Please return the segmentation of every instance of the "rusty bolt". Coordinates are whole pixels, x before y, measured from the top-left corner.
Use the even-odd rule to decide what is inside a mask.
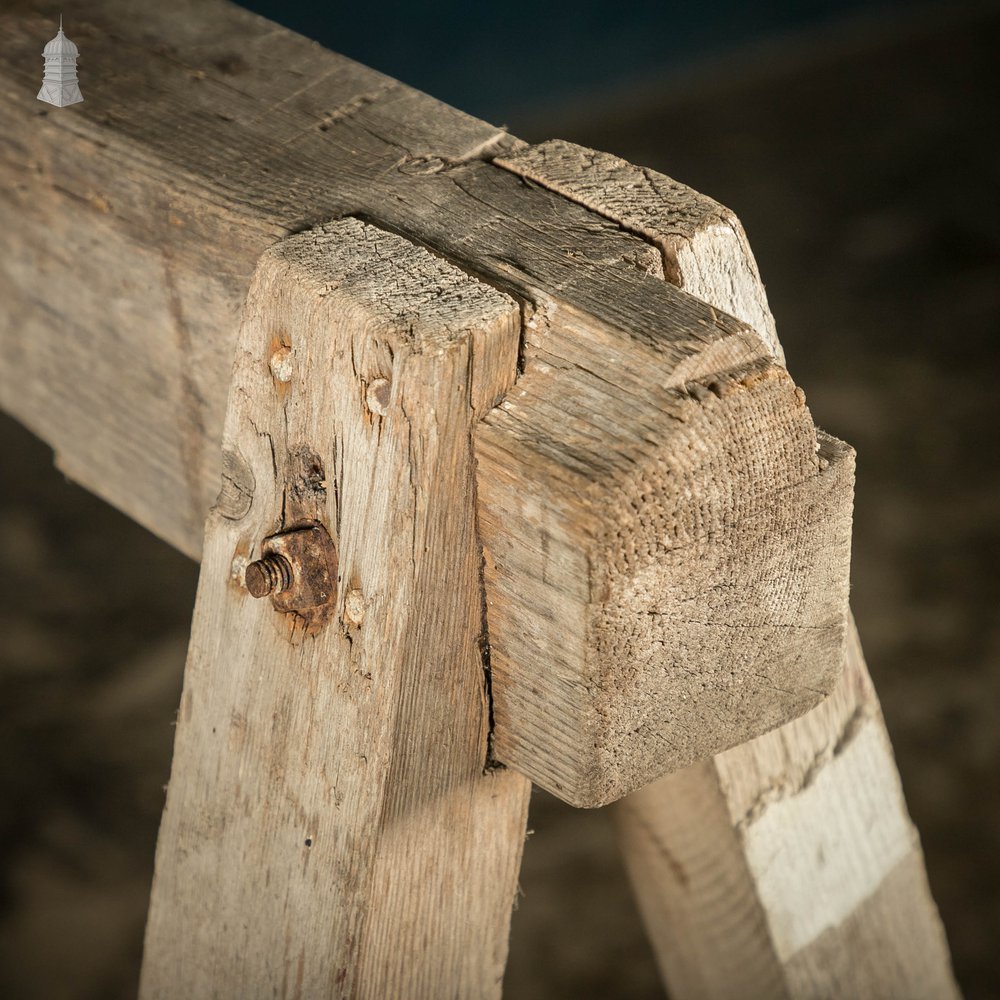
[[[313,523],[271,536],[262,543],[262,557],[246,566],[244,581],[248,592],[255,598],[271,597],[275,608],[284,611],[302,611],[332,604],[336,597],[338,564],[336,548],[325,528],[319,524]]]
[[[254,598],[262,598],[276,592],[279,592],[291,586],[293,574],[292,566],[284,556],[277,554],[270,554],[248,565],[245,572],[245,581],[247,589]]]

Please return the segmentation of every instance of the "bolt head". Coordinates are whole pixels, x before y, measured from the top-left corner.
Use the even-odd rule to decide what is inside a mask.
[[[262,558],[247,566],[244,578],[247,589],[252,596],[258,598],[270,595],[275,608],[282,611],[304,611],[332,604],[336,596],[337,584],[337,554],[333,541],[322,525],[314,523],[271,536],[262,543]]]

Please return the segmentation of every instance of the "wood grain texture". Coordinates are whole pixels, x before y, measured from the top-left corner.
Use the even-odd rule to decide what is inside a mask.
[[[545,332],[514,391],[476,430],[481,530],[485,553],[497,757],[573,804],[593,807],[614,800],[665,773],[765,732],[813,707],[832,687],[842,663],[853,466],[851,450],[828,440],[820,452],[807,408],[784,369],[767,362],[675,388],[646,379],[649,368],[631,369],[627,355],[596,364],[586,359],[587,343]]]
[[[689,998],[863,998],[905,997],[932,1000],[958,996],[943,928],[928,887],[918,836],[908,816],[885,727],[856,636],[851,633],[844,675],[832,696],[805,716],[749,743],[651,785],[614,807],[627,867],[663,976],[673,996]]]
[[[650,168],[636,166],[612,154],[585,148],[560,139],[523,147],[496,157],[494,163],[566,196],[607,217],[648,240],[662,252],[665,279],[691,294],[746,321],[760,336],[771,353],[783,364],[784,358],[761,278],[744,229],[734,213],[714,200]]]
[[[241,486],[227,491],[209,519],[170,783],[158,848],[142,980],[142,997],[499,997],[530,785],[514,771],[487,767],[489,712],[483,660],[483,607],[471,443],[472,425],[515,376],[520,311],[511,299],[402,239],[353,219],[290,237],[263,255],[252,284],[240,335],[225,433],[230,479]],[[241,573],[266,536],[317,520],[327,526],[338,548],[341,583],[335,605],[326,617],[283,613],[244,590]]]
[[[36,100],[39,38],[50,28],[50,11],[39,2],[24,0],[0,12],[0,30],[6,40],[0,60],[0,196],[5,216],[14,221],[0,232],[0,292],[7,303],[0,338],[7,363],[0,378],[0,404],[53,445],[66,472],[193,557],[199,552],[204,515],[218,487],[220,441],[232,352],[250,276],[261,253],[279,238],[335,217],[361,215],[409,236],[525,300],[543,297],[595,326],[650,346],[670,368],[723,339],[746,361],[760,351],[754,337],[741,325],[714,319],[703,306],[645,275],[663,270],[656,249],[606,220],[483,161],[513,141],[507,134],[221,0],[184,0],[172,5],[95,0],[74,29],[86,58],[87,100],[68,115],[48,115]],[[661,324],[666,311],[678,315],[671,330]]]
[[[662,280],[665,255],[648,236],[487,160],[520,144],[502,132],[223,2],[182,3],[169,9],[99,0],[75,29],[89,69],[86,101],[67,115],[41,117],[29,83],[37,72],[36,36],[47,29],[47,11],[26,0],[0,15],[3,150],[0,170],[15,225],[0,232],[0,290],[12,302],[0,332],[7,362],[0,377],[0,403],[54,445],[62,469],[185,551],[197,555],[203,514],[218,490],[222,418],[239,312],[256,260],[274,240],[338,216],[357,215],[410,238],[517,299],[526,330],[517,389],[483,429],[477,451],[492,612],[497,754],[569,801],[595,806],[669,770],[757,734],[805,710],[830,688],[843,627],[848,467],[820,470],[812,422],[794,387],[750,326]],[[533,565],[547,538],[577,551],[558,568]],[[728,606],[706,581],[709,569],[724,575],[729,592],[755,596]],[[679,573],[687,544],[700,546],[703,575]],[[719,671],[712,650],[723,635],[733,647],[732,670]],[[665,645],[675,651],[677,669],[666,676],[649,668]],[[223,468],[227,505],[240,503],[239,483]],[[754,635],[767,635],[774,654],[762,663]],[[836,526],[822,546],[812,543],[824,520]],[[788,524],[797,528],[789,547],[778,537]]]

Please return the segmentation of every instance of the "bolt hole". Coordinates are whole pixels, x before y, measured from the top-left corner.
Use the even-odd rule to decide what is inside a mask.
[[[306,847],[311,847],[313,843],[313,842],[312,838],[306,838],[304,843]]]
[[[272,376],[277,382],[286,383],[291,381],[294,368],[294,361],[291,348],[285,345],[280,345],[272,354],[269,361],[269,365]]]
[[[391,384],[389,380],[382,378],[376,378],[368,387],[366,393],[366,402],[369,410],[383,417],[387,413],[391,395]]]

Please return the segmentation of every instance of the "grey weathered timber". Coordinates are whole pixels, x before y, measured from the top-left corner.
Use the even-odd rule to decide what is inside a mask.
[[[929,1000],[957,996],[945,935],[928,887],[918,836],[908,816],[886,729],[852,621],[845,650],[845,668],[832,694],[813,710],[765,735],[653,783],[622,800],[614,809],[625,859],[656,957],[672,995],[712,1000],[915,997]],[[605,154],[558,141],[524,149],[505,163],[587,204],[665,248],[665,274],[685,287],[696,286],[705,300],[746,320],[768,306],[756,265],[737,220],[721,206],[659,174]]]
[[[515,771],[488,767],[489,709],[483,677],[483,610],[471,443],[472,425],[514,380],[520,315],[514,301],[401,238],[353,219],[290,237],[263,255],[250,290],[237,349],[223,445],[246,502],[219,505],[209,518],[174,752],[173,770],[158,846],[142,978],[142,997],[499,997],[527,810],[529,782]],[[341,582],[334,605],[316,612],[285,612],[249,595],[242,574],[265,537],[315,522],[327,527],[337,549]]]
[[[848,465],[821,454],[802,396],[774,358],[767,337],[659,278],[676,264],[636,226],[632,230],[488,160],[523,146],[506,134],[224,3],[185,5],[140,16],[120,0],[102,0],[75,29],[91,72],[87,101],[69,116],[44,116],[22,94],[44,18],[27,5],[2,16],[6,195],[18,224],[0,233],[0,285],[12,305],[1,334],[8,363],[0,380],[0,403],[52,443],[62,468],[165,538],[196,555],[203,513],[219,488],[219,436],[237,320],[256,259],[278,238],[336,217],[357,216],[407,236],[517,299],[523,319],[522,373],[502,407],[484,421],[476,441],[494,675],[495,741],[498,757],[576,805],[605,803],[670,770],[765,731],[813,706],[834,683],[843,638],[850,496]],[[721,573],[736,601],[721,604],[710,580]],[[674,650],[673,667],[655,666],[663,649]],[[732,656],[723,665],[715,654],[723,636]]]
[[[660,267],[656,250],[595,215],[487,165],[483,160],[514,140],[503,132],[225,2],[141,4],[105,0],[91,5],[75,33],[88,56],[88,100],[70,114],[47,113],[24,88],[37,76],[37,34],[46,30],[49,15],[27,3],[0,13],[5,45],[0,60],[0,166],[4,212],[17,221],[0,235],[1,290],[10,304],[2,334],[8,359],[0,383],[0,403],[52,444],[69,474],[193,557],[200,551],[204,514],[218,487],[218,450],[236,332],[251,273],[263,251],[281,237],[338,216],[357,215],[380,221],[472,266],[487,279],[526,296],[547,292],[563,305],[653,345],[669,364],[698,353],[712,339],[731,339],[736,356],[752,357],[756,340],[738,325],[717,324],[671,337],[658,318],[682,300],[671,288],[641,280],[643,271]],[[585,282],[578,266],[589,260],[609,273]],[[704,317],[688,309],[689,326]]]
[[[673,995],[701,1000],[814,1000],[881,1000],[888,997],[939,1000],[958,997],[944,930],[928,886],[919,838],[907,812],[885,726],[856,635],[852,630],[844,674],[833,695],[803,717],[752,741],[655,782],[614,806],[620,840],[636,897],[664,979]]]
[[[892,885],[914,914],[907,933],[925,944],[927,982],[950,983],[946,955],[876,712],[861,742],[821,698],[838,684],[845,642],[852,452],[814,427],[803,395],[785,371],[760,279],[737,219],[719,205],[654,172],[560,142],[533,147],[220,0],[159,5],[96,0],[73,31],[84,55],[86,103],[56,112],[33,101],[38,47],[50,14],[33,0],[0,12],[0,206],[10,223],[0,227],[0,404],[51,443],[63,470],[204,564],[147,936],[146,996],[222,994],[488,996],[498,992],[529,777],[577,805],[600,805],[700,759],[622,806],[623,841],[665,974],[681,996],[740,984],[740,968],[719,959],[718,928],[765,970],[756,982],[863,995],[898,981],[907,954],[876,934],[897,895],[865,908],[864,886]],[[325,523],[340,549],[337,601],[324,618],[290,616],[248,596],[241,574],[267,535],[305,519]],[[861,830],[833,819],[870,815],[889,832],[859,877],[825,889],[814,863],[828,830],[851,846]],[[681,906],[657,825],[676,819],[708,844],[722,880],[703,884],[680,865]],[[737,813],[735,805],[779,781],[791,788],[789,808]],[[691,784],[715,804],[706,824],[672,791]],[[799,866],[794,886],[760,860],[774,844]],[[878,810],[856,785],[872,773],[885,793]],[[759,765],[757,747],[788,748],[788,756]]]

